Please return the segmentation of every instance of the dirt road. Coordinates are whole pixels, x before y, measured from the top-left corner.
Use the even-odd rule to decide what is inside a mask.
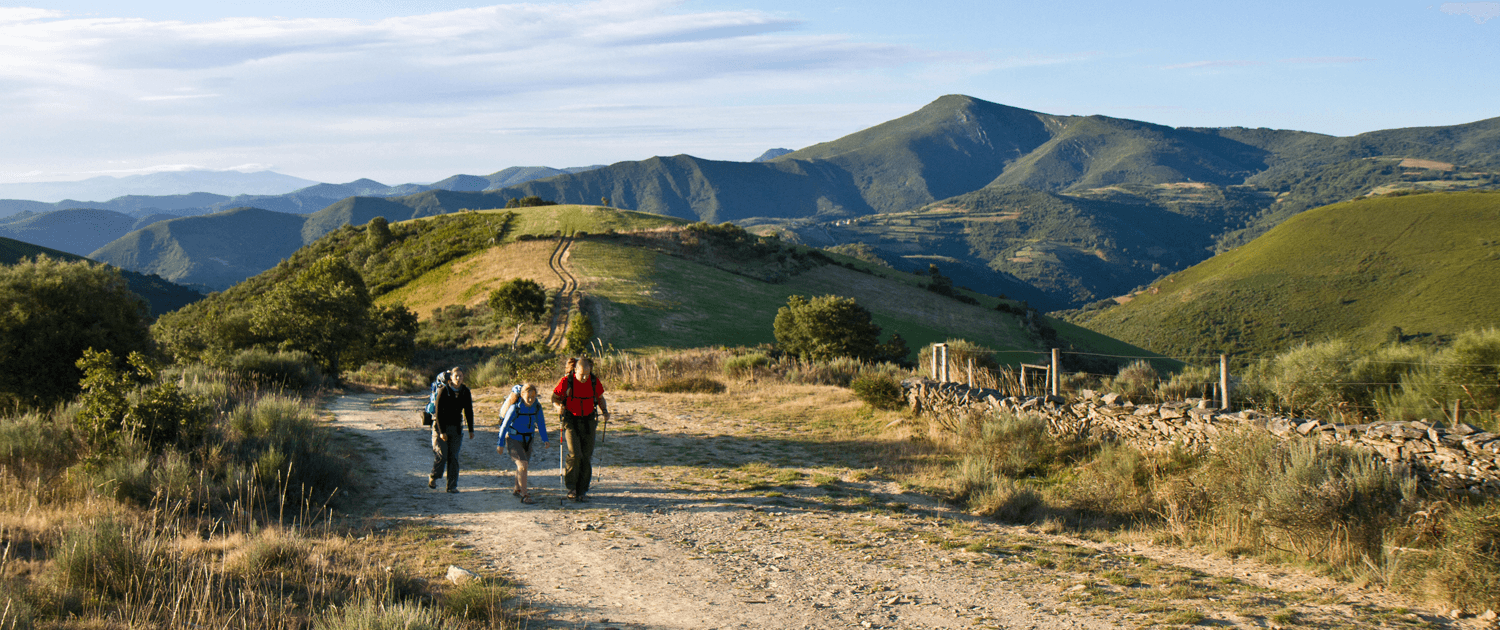
[[[349,395],[329,404],[337,427],[368,437],[382,451],[374,456],[378,510],[384,515],[454,528],[490,565],[515,577],[530,604],[543,610],[530,628],[1003,628],[1008,629],[1133,628],[1145,625],[1239,627],[1464,627],[1385,595],[1246,561],[1211,558],[1178,550],[1046,535],[1024,527],[991,524],[904,489],[876,469],[851,466],[838,446],[798,440],[748,419],[703,414],[688,397],[623,393],[610,401],[617,418],[597,452],[593,502],[565,502],[559,484],[555,443],[535,456],[532,475],[536,505],[524,505],[511,495],[512,465],[495,453],[495,399],[479,405],[483,427],[464,446],[458,495],[426,488],[431,461],[427,432],[411,421],[420,399]]]

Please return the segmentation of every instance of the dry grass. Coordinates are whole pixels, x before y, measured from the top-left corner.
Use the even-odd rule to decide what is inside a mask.
[[[385,295],[377,300],[380,304],[403,303],[423,320],[430,319],[433,310],[453,305],[477,306],[487,299],[489,291],[512,279],[521,278],[534,280],[550,291],[560,288],[560,281],[546,264],[556,244],[555,239],[517,242],[490,248],[478,254],[454,261],[399,289]]]

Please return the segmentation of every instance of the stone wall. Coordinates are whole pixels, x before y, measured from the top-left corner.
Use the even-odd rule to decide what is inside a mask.
[[[1394,421],[1363,424],[1341,424],[1313,419],[1275,416],[1247,410],[1230,413],[1220,410],[1209,400],[1197,399],[1157,404],[1134,404],[1118,394],[1102,394],[1084,390],[1071,400],[1058,397],[1013,397],[994,390],[922,379],[910,379],[902,383],[907,402],[916,413],[959,415],[970,413],[1009,412],[1035,414],[1045,419],[1052,434],[1126,443],[1145,450],[1165,449],[1175,443],[1196,451],[1211,449],[1216,437],[1242,430],[1265,431],[1282,438],[1303,436],[1371,451],[1390,465],[1407,467],[1425,484],[1475,494],[1500,496],[1500,435],[1483,432],[1460,422],[1448,428],[1439,423]]]

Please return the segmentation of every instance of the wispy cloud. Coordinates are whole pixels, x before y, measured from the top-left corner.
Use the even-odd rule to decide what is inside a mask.
[[[1163,69],[1169,70],[1182,69],[1208,69],[1238,67],[1256,66],[1265,65],[1264,62],[1251,60],[1204,60],[1185,63],[1163,66]]]
[[[1362,57],[1310,57],[1306,58],[1292,58],[1279,60],[1281,63],[1296,64],[1323,64],[1327,65],[1360,63],[1364,62],[1373,61],[1373,59]]]
[[[1472,18],[1476,23],[1481,24],[1500,16],[1500,2],[1472,2],[1468,3],[1443,3],[1438,9],[1445,14],[1458,15],[1466,15]]]

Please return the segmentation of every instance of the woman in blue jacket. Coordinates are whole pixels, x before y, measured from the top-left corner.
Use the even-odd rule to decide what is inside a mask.
[[[533,383],[515,386],[501,409],[502,421],[498,435],[497,452],[509,455],[516,465],[516,482],[513,492],[524,503],[534,503],[529,494],[527,478],[529,463],[537,437],[541,438],[539,447],[544,449],[548,440],[546,426],[541,404],[538,399],[538,390]]]

